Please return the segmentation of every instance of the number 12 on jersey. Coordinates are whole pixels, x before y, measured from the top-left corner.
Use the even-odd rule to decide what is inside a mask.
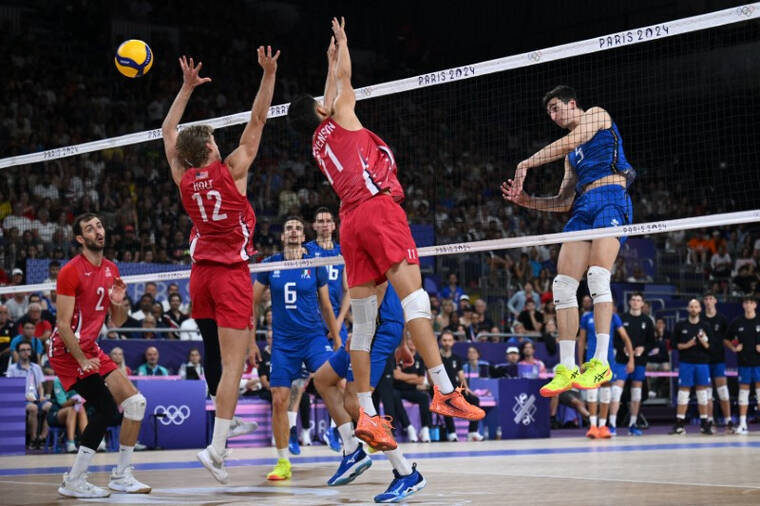
[[[206,196],[207,200],[215,200],[211,221],[221,221],[227,218],[227,214],[225,213],[219,214],[222,204],[222,197],[219,191],[213,190],[207,192]],[[208,222],[208,216],[206,212],[201,194],[196,192],[192,194],[192,198],[196,201],[203,221]]]

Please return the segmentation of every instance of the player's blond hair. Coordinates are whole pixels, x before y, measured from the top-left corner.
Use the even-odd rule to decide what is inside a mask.
[[[211,139],[213,132],[213,128],[208,125],[194,125],[181,130],[177,138],[176,148],[178,158],[187,168],[192,167],[203,167],[206,163],[209,153],[207,144]]]

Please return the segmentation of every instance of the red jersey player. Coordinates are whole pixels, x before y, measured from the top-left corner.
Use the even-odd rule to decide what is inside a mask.
[[[192,301],[192,317],[199,322],[207,352],[214,350],[221,359],[221,370],[215,395],[216,414],[212,443],[198,454],[198,458],[219,482],[226,483],[229,478],[223,462],[227,454],[225,448],[238,398],[239,386],[247,350],[251,364],[256,365],[260,357],[251,323],[253,312],[253,289],[247,262],[253,251],[252,244],[255,216],[246,196],[248,170],[256,156],[273,94],[279,50],[273,55],[270,47],[257,49],[258,64],[263,68],[263,76],[252,107],[251,117],[241,136],[239,147],[223,160],[214,139],[211,127],[202,125],[188,127],[178,133],[177,127],[194,88],[212,79],[198,76],[202,65],[182,57],[179,61],[183,74],[183,84],[162,125],[165,151],[174,181],[179,188],[184,208],[194,223],[194,231],[190,248],[193,261],[190,280],[190,294]],[[218,341],[211,343],[210,335],[218,332]],[[208,364],[218,368],[220,364]]]
[[[126,288],[114,263],[104,258],[105,231],[98,215],[87,213],[76,218],[73,225],[74,238],[82,247],[82,253],[71,260],[61,270],[57,279],[57,324],[52,334],[49,349],[49,361],[65,390],[74,389],[96,409],[83,433],[75,462],[69,473],[64,474],[63,482],[58,492],[67,497],[107,497],[111,492],[88,482],[86,471],[119,405],[123,408],[118,465],[112,471],[108,487],[113,490],[130,493],[149,493],[152,489],[134,478],[130,462],[146,407],[146,400],[118,367],[98,346],[97,339],[106,316],[110,312],[112,325],[120,327],[127,319],[126,311],[122,304]]]
[[[397,167],[391,150],[378,136],[363,127],[355,113],[356,98],[351,83],[351,65],[344,20],[332,19],[336,57],[330,59],[323,106],[310,96],[299,97],[291,103],[287,118],[294,129],[311,136],[313,157],[341,200],[341,231],[342,253],[345,260],[354,324],[350,354],[361,408],[356,435],[374,448],[388,450],[397,448],[387,421],[378,417],[371,399],[369,350],[375,329],[377,306],[376,285],[388,279],[401,299],[407,326],[435,384],[431,410],[440,414],[478,420],[485,416],[482,410],[467,403],[458,389],[454,389],[445,371],[432,329],[429,297],[422,287],[417,250],[408,225],[406,214],[399,204],[404,198],[403,190],[397,178]]]

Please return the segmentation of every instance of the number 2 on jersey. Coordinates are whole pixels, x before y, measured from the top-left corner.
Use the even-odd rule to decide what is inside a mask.
[[[219,214],[222,203],[222,196],[217,190],[210,190],[206,195],[208,200],[215,199],[214,209],[212,215],[212,221],[220,221],[226,219],[227,213]],[[192,198],[196,201],[203,221],[208,223],[208,216],[205,210],[201,194],[196,192],[192,194]]]

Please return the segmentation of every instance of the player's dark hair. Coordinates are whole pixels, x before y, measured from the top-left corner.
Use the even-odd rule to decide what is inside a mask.
[[[72,228],[74,235],[75,236],[83,234],[82,225],[83,222],[87,222],[94,218],[97,218],[101,220],[100,216],[94,213],[88,213],[90,212],[79,215],[75,219]]]
[[[304,94],[298,96],[290,103],[287,117],[289,125],[297,132],[305,136],[311,137],[321,122],[316,110],[317,101],[312,96]]]
[[[325,206],[320,206],[322,207],[317,208],[315,212],[314,213],[314,220],[316,220],[316,218],[319,214],[324,213],[329,213],[334,219],[334,214],[331,209]]]
[[[742,296],[742,302],[744,302],[748,301],[753,302],[757,304],[757,298],[753,295],[749,294]]]
[[[711,291],[706,291],[703,295],[703,299],[709,297],[713,297],[717,299],[715,292]]]
[[[632,293],[631,293],[629,297],[629,301],[630,300],[634,297],[639,297],[643,300],[642,301],[644,300],[644,296],[642,292],[636,291]]]
[[[542,100],[542,102],[545,109],[549,102],[554,98],[558,99],[567,104],[570,100],[575,100],[577,104],[577,94],[575,90],[569,86],[565,85],[559,85],[554,88],[545,94]]]
[[[298,221],[304,228],[305,229],[306,228],[306,224],[304,220],[301,217],[293,215],[294,216],[289,216],[284,219],[283,222],[283,227],[289,221]]]

